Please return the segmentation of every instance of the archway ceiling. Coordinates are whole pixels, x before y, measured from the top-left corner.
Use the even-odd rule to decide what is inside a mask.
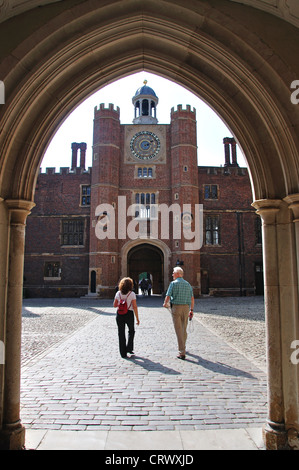
[[[299,171],[298,142],[299,117],[297,108],[290,103],[290,84],[299,74],[297,55],[297,31],[287,23],[270,16],[267,18],[267,43],[262,39],[265,20],[257,10],[239,8],[236,4],[221,0],[184,2],[177,0],[171,2],[173,8],[169,11],[169,2],[152,0],[141,2],[137,0],[92,2],[70,1],[52,3],[56,7],[68,9],[47,22],[47,16],[43,16],[41,10],[32,10],[31,21],[22,25],[30,27],[27,38],[22,30],[23,41],[18,45],[19,37],[10,36],[16,47],[0,63],[0,75],[5,78],[7,102],[2,115],[3,130],[0,141],[3,151],[0,155],[0,184],[2,197],[32,199],[35,179],[43,153],[54,132],[72,109],[95,90],[116,79],[144,69],[174,80],[200,96],[226,121],[246,153],[252,177],[254,191],[256,199],[281,197],[299,191],[298,175]],[[282,36],[288,38],[287,48],[281,43],[277,28]],[[40,25],[36,25],[35,12],[39,13]],[[253,32],[247,27],[253,23],[257,31]],[[13,27],[8,20],[6,28]],[[235,8],[226,8],[233,4]]]
[[[298,27],[299,27],[299,4],[298,0],[228,0],[237,3],[243,4],[265,11],[281,18]],[[14,16],[39,6],[62,1],[63,0],[0,0],[0,23]]]

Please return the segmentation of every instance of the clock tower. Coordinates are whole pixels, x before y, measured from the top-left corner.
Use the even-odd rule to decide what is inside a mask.
[[[138,89],[132,99],[134,110],[133,124],[120,124],[119,109],[110,104],[107,108],[102,104],[95,109],[91,198],[90,255],[90,275],[89,284],[91,293],[112,297],[116,286],[123,276],[131,276],[137,285],[141,275],[145,276],[151,280],[154,294],[165,292],[170,281],[173,267],[179,263],[184,266],[185,277],[193,286],[195,295],[199,293],[200,278],[199,252],[184,252],[184,235],[179,237],[175,235],[174,222],[193,228],[199,189],[198,181],[196,134],[196,113],[188,106],[184,110],[180,104],[177,110],[171,109],[171,124],[159,124],[157,117],[157,107],[159,100],[154,90],[144,81],[143,86]],[[183,203],[189,204],[190,209],[187,214],[183,209]],[[114,233],[110,233],[108,225],[111,221]],[[162,229],[168,222],[168,232]],[[109,213],[109,207],[113,209],[114,214]],[[164,214],[160,211],[163,206]]]

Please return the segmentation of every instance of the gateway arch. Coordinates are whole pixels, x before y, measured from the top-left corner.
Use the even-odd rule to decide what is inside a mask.
[[[25,431],[20,421],[20,371],[21,317],[25,221],[34,204],[35,184],[41,160],[53,134],[72,109],[99,88],[114,80],[141,70],[157,73],[186,87],[210,105],[225,121],[243,150],[248,162],[254,196],[253,205],[263,220],[263,232],[268,379],[268,418],[263,432],[267,449],[299,447],[299,368],[291,359],[293,342],[299,340],[298,296],[299,250],[299,107],[291,102],[291,83],[299,79],[298,47],[299,39],[299,13],[296,1],[276,0],[189,0],[134,0],[102,2],[71,0],[63,2],[30,0],[21,3],[7,0],[0,5],[0,80],[5,84],[5,104],[0,104],[0,339],[5,345],[5,368],[0,364],[0,447],[15,449],[23,447]]]

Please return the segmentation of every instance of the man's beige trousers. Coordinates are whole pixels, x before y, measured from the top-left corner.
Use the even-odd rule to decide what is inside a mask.
[[[185,355],[186,351],[187,329],[190,306],[188,305],[172,305],[172,317],[178,343],[178,350],[181,355]]]

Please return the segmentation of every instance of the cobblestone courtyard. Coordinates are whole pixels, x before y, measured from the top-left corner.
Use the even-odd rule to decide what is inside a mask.
[[[176,342],[170,313],[162,307],[162,299],[158,296],[138,298],[141,325],[136,327],[135,348],[136,357],[126,360],[119,357],[115,313],[110,300],[62,299],[25,299],[23,306],[23,331],[21,413],[22,422],[29,429],[80,430],[147,430],[208,429],[254,427],[264,424],[266,416],[265,334],[263,297],[227,298],[222,299],[204,298],[196,301],[195,316],[188,336],[186,361],[179,361],[176,357]]]

